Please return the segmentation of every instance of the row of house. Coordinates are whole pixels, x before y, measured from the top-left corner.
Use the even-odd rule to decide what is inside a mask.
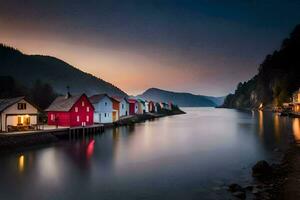
[[[67,127],[86,126],[96,123],[111,123],[130,115],[142,114],[150,112],[153,113],[157,112],[161,109],[172,109],[172,103],[165,103],[161,102],[159,103],[151,101],[145,101],[141,99],[112,97],[106,94],[99,94],[88,97],[86,94],[76,95],[72,95],[68,93],[64,96],[60,96],[55,99],[49,107],[45,110],[47,114],[47,124],[50,125]],[[0,121],[1,131],[13,131],[22,126],[22,130],[29,129],[33,129],[37,126],[39,109],[25,97],[17,97],[19,98],[4,99],[0,99],[0,109],[1,119]]]

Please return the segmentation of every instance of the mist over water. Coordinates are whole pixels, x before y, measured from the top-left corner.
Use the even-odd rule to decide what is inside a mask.
[[[274,152],[275,147],[283,150],[288,147],[290,138],[300,139],[300,120],[281,117],[269,112],[244,112],[235,110],[207,108],[185,108],[187,114],[162,118],[130,126],[112,129],[108,129],[102,134],[80,140],[65,141],[55,145],[51,145],[22,152],[1,154],[0,159],[1,178],[0,183],[0,199],[44,199],[48,200],[57,199],[185,199],[223,199],[229,195],[223,187],[233,182],[245,184],[251,181],[251,168],[258,160],[265,159],[269,161],[276,161],[276,157],[281,153]]]

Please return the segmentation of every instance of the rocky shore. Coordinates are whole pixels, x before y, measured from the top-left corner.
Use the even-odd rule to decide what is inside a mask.
[[[300,148],[297,144],[293,143],[289,149],[285,152],[283,158],[279,164],[270,164],[265,161],[258,161],[252,168],[252,175],[254,178],[253,184],[245,186],[242,186],[235,183],[229,185],[228,190],[235,198],[240,199],[268,200],[293,200],[300,199]]]

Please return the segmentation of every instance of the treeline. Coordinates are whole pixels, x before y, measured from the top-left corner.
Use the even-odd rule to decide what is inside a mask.
[[[225,99],[223,107],[236,108],[249,108],[258,107],[262,103],[266,106],[279,106],[286,102],[291,101],[292,93],[296,91],[300,86],[300,25],[297,25],[288,38],[284,39],[279,50],[274,51],[272,54],[268,55],[259,67],[258,74],[248,81],[243,83],[239,83],[234,94],[229,94]]]
[[[5,45],[0,43],[0,74],[10,76],[16,80],[20,81],[24,79],[24,75],[26,74],[26,82],[21,83],[29,88],[35,81],[39,79],[46,83],[49,83],[57,92],[64,93],[65,91],[65,86],[68,85],[72,88],[72,92],[77,93],[84,93],[88,94],[99,93],[106,93],[113,96],[127,96],[127,94],[112,84],[90,74],[82,71],[79,69],[69,64],[64,61],[54,57],[49,56],[37,55],[27,55],[16,49]]]
[[[8,76],[0,76],[0,98],[12,98],[21,96],[25,96],[32,102],[40,108],[45,110],[58,95],[54,90],[51,85],[50,85],[39,80],[36,80],[33,85],[29,88],[25,86],[21,83],[17,81],[12,77]],[[24,77],[24,81],[26,81],[26,77]]]

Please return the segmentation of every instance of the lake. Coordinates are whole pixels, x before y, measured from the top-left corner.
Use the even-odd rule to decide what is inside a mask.
[[[120,199],[223,199],[230,196],[224,186],[233,182],[244,184],[251,182],[251,167],[259,160],[277,161],[280,153],[273,150],[277,148],[283,150],[287,148],[290,138],[300,139],[300,120],[286,117],[281,117],[269,112],[249,112],[226,109],[202,108],[184,108],[187,114],[161,118],[130,126],[112,129],[108,129],[103,133],[80,140],[64,141],[57,144],[32,149],[22,152],[9,153],[1,154],[0,159],[0,199],[14,199],[18,200],[27,199],[51,200],[56,199],[72,200],[83,199],[99,199],[103,200]]]

